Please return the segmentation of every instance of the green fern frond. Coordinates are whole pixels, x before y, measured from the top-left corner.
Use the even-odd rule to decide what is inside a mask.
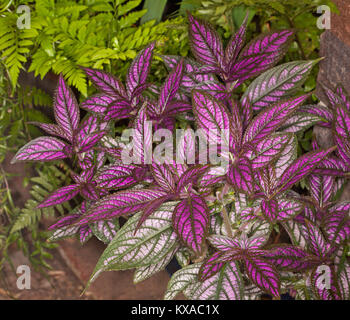
[[[62,216],[67,211],[72,209],[68,202],[54,207],[50,207],[41,209],[37,209],[38,204],[42,202],[44,198],[56,189],[65,184],[68,176],[68,167],[63,164],[59,170],[56,165],[52,165],[40,171],[38,176],[30,179],[33,185],[30,191],[31,197],[25,204],[24,208],[20,212],[11,229],[11,233],[15,232],[34,225],[44,216],[46,217],[55,215],[55,208]]]

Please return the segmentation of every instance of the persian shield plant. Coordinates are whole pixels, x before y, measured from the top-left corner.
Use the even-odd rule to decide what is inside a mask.
[[[156,47],[152,42],[138,54],[129,67],[125,84],[114,75],[98,70],[83,68],[86,74],[100,93],[86,99],[80,106],[87,114],[82,118],[74,95],[60,77],[54,106],[56,124],[36,124],[50,135],[32,141],[19,150],[13,161],[48,161],[57,160],[72,161],[76,169],[72,174],[73,184],[60,188],[47,197],[38,207],[55,206],[78,196],[82,204],[51,226],[53,241],[77,234],[83,243],[93,234],[108,245],[97,264],[89,282],[94,281],[102,271],[135,269],[134,281],[139,282],[162,270],[175,258],[181,267],[170,279],[164,299],[172,299],[182,291],[188,299],[255,299],[266,293],[275,298],[286,292],[300,299],[349,299],[350,269],[347,254],[349,239],[349,202],[336,202],[336,195],[348,175],[337,176],[333,170],[338,159],[337,146],[324,150],[314,141],[312,151],[298,156],[296,134],[320,122],[326,124],[328,119],[321,112],[308,112],[314,108],[306,105],[309,95],[300,94],[303,85],[316,61],[295,61],[277,65],[293,40],[293,30],[282,30],[264,34],[245,44],[246,20],[225,46],[219,35],[211,25],[188,14],[190,43],[194,59],[175,56],[159,56],[170,71],[162,86],[147,81]],[[338,130],[342,144],[348,138],[347,109],[336,106],[334,116],[343,119],[336,122],[343,130]],[[115,131],[121,118],[132,136],[132,142]],[[235,91],[244,81],[255,78],[241,97]],[[330,286],[322,286],[323,269],[328,271]],[[300,181],[307,181],[308,191],[299,188]]]

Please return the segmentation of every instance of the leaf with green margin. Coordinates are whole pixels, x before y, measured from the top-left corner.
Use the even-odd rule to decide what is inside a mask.
[[[322,121],[322,118],[316,115],[314,115],[306,113],[300,113],[298,112],[285,122],[284,124],[280,129],[280,131],[286,132],[290,132],[294,133],[298,132],[302,132],[308,129],[312,126],[321,121]]]
[[[244,286],[242,276],[236,263],[232,262],[233,263],[227,263],[222,267],[220,271],[213,276],[202,282],[198,281],[198,273],[201,264],[194,264],[184,268],[176,272],[169,281],[165,297],[166,300],[173,299],[178,293],[183,292],[188,299],[195,300],[241,300],[243,296]]]
[[[192,264],[181,269],[175,272],[168,283],[164,298],[164,300],[171,300],[175,298],[177,294],[178,294],[185,290],[193,284],[197,279],[199,270],[201,265],[200,263],[195,263],[197,264]]]
[[[134,284],[140,283],[141,282],[147,279],[164,269],[170,262],[174,256],[174,255],[177,251],[179,247],[176,243],[174,247],[174,248],[158,262],[154,264],[150,264],[149,266],[141,267],[137,268],[135,271],[133,280]]]
[[[88,282],[86,288],[94,281],[101,272],[109,270],[122,270],[148,266],[148,265],[157,263],[172,250],[177,240],[176,234],[172,231],[171,220],[172,214],[177,202],[169,202],[164,204],[151,215],[135,233],[135,229],[141,214],[140,212],[131,217],[119,231],[107,247],[101,256]]]
[[[247,96],[250,100],[254,111],[258,111],[265,107],[282,99],[292,96],[298,91],[309,75],[312,68],[319,60],[315,60],[313,61],[298,61],[288,62],[270,69],[259,76],[250,84],[242,97],[242,101]]]
[[[189,265],[191,256],[190,253],[187,248],[183,247],[182,247],[175,253],[175,257],[177,261],[181,267],[185,267],[185,266]]]
[[[95,222],[89,225],[93,233],[98,239],[106,244],[108,244],[114,237],[117,233],[117,232],[120,228],[119,221],[118,219],[112,219],[114,220],[109,220],[103,221],[103,220]]]
[[[341,295],[342,299],[345,300],[350,300],[350,267],[349,263],[346,263],[343,269],[338,278],[338,282]]]
[[[288,234],[291,241],[293,245],[302,246],[300,247],[305,248],[307,242],[301,230],[302,226],[297,222],[293,220],[288,220],[290,221],[283,222],[281,223],[285,230]]]

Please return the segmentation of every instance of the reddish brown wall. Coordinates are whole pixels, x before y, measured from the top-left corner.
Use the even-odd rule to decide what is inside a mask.
[[[339,10],[339,15],[332,13],[331,20],[331,29],[324,32],[321,37],[321,46],[320,55],[326,58],[320,63],[320,71],[318,79],[319,82],[334,86],[340,81],[350,93],[350,0],[333,0]],[[321,90],[318,87],[317,92],[320,99],[324,100]]]

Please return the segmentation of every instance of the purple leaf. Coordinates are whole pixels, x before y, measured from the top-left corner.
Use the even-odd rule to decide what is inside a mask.
[[[269,261],[275,266],[283,270],[297,272],[303,271],[310,268],[319,262],[318,258],[310,255],[301,248],[296,246],[279,244],[266,251],[266,253],[263,258]]]
[[[65,132],[62,128],[57,125],[53,124],[49,124],[36,122],[29,122],[27,123],[35,125],[37,126],[41,129],[48,133],[48,134],[56,136],[69,140]]]
[[[281,198],[279,199],[278,200],[278,221],[281,222],[292,219],[292,218],[300,213],[304,208],[303,204],[301,202],[291,198]]]
[[[311,196],[315,199],[320,206],[321,207],[329,201],[333,195],[335,182],[334,178],[330,176],[320,175],[314,175],[315,171],[310,175],[308,180],[310,189]]]
[[[212,189],[213,188],[214,188],[218,185],[224,183],[224,175],[225,173],[222,167],[212,167],[207,171],[198,179],[198,183],[200,187],[199,191],[206,194],[211,193]]]
[[[282,192],[288,189],[294,184],[301,180],[301,179],[309,174],[317,165],[320,162],[330,153],[334,150],[333,146],[332,148],[326,150],[316,151],[309,152],[300,157],[291,164],[289,166],[282,175],[279,180],[278,187],[277,187],[279,192]]]
[[[73,139],[74,132],[77,128],[80,120],[80,112],[78,104],[74,95],[70,88],[66,84],[61,73],[59,79],[59,83],[56,91],[54,105],[54,110],[55,118],[57,123],[65,132],[70,141],[74,140]]]
[[[345,164],[348,167],[346,168],[350,168],[350,141],[345,139],[339,135],[334,132],[333,134],[334,140],[338,148],[337,149],[337,153],[339,154],[340,158]]]
[[[317,116],[323,119],[325,121],[320,121],[317,125],[328,127],[330,127],[330,123],[333,119],[333,115],[331,110],[327,107],[320,104],[316,105],[308,105],[302,106],[299,110],[298,108],[298,112],[303,113],[305,113]]]
[[[292,116],[292,117],[288,119],[280,129],[280,131],[293,133],[300,132],[307,130],[309,128],[314,125],[322,122],[320,117],[310,114],[297,112],[297,113]]]
[[[283,57],[291,42],[293,37],[293,32],[289,30],[282,30],[282,31],[265,34],[258,37],[249,43],[241,52],[238,59],[232,67],[230,71],[230,76],[227,81],[231,82],[239,80],[236,87],[243,82],[248,79],[259,74],[272,67]]]
[[[349,204],[347,210],[341,211],[342,210],[336,211],[330,210],[330,212],[324,217],[322,221],[322,225],[325,235],[330,242],[333,242],[339,245],[350,238],[350,229]]]
[[[240,242],[237,240],[233,238],[231,238],[227,236],[219,235],[211,235],[208,239],[211,245],[213,246],[220,251],[224,251],[225,252],[234,250],[242,248],[241,247]]]
[[[52,230],[53,230],[69,226],[71,225],[81,216],[80,213],[78,214],[74,214],[65,216],[57,221],[56,223],[52,225],[47,229]]]
[[[165,80],[165,83],[161,90],[158,103],[159,105],[159,114],[162,114],[165,110],[169,102],[174,98],[176,93],[179,89],[182,78],[183,70],[183,60],[181,60],[175,67]]]
[[[251,103],[247,97],[244,97],[241,101],[242,118],[243,126],[244,129],[247,128],[247,127],[251,121],[251,120],[253,117],[253,109]]]
[[[89,208],[88,212],[76,223],[82,225],[90,223],[94,221],[109,219],[119,216],[128,215],[139,211],[143,209],[149,202],[158,198],[165,195],[165,192],[157,190],[136,189],[136,190],[125,191],[121,191],[107,196],[99,201]]]
[[[192,100],[194,104],[193,110],[198,127],[204,130],[206,132],[209,144],[218,145],[224,138],[224,143],[229,146],[230,131],[232,130],[230,122],[229,112],[224,104],[214,99],[214,98],[203,91],[194,90],[192,93]]]
[[[86,183],[81,186],[80,192],[83,197],[87,200],[96,201],[100,198],[100,194],[95,185],[95,183]]]
[[[179,114],[180,113],[188,112],[192,111],[192,105],[185,101],[182,101],[176,100],[168,103],[166,110],[164,112],[165,115],[168,116],[175,116]]]
[[[185,189],[190,189],[191,185],[196,183],[198,178],[202,175],[203,175],[205,171],[209,168],[209,165],[194,165],[196,166],[192,166],[182,174],[177,184],[177,189],[175,190],[179,193],[180,193],[187,190]]]
[[[349,167],[345,164],[343,160],[337,157],[335,157],[329,156],[325,159],[314,169],[313,174],[318,175],[322,175],[336,177],[343,177],[348,173],[349,169]],[[344,151],[346,147],[342,150]],[[349,156],[350,158],[350,154],[349,152]]]
[[[275,103],[284,98],[290,97],[296,93],[304,82],[309,74],[312,68],[318,61],[302,61],[290,62],[280,65],[269,70],[264,73],[257,78],[249,85],[242,98],[248,97],[252,104],[254,111],[258,111]]]
[[[224,52],[222,42],[217,32],[206,22],[199,19],[195,18],[188,12],[189,26],[189,36],[191,48],[194,55],[202,64],[210,66],[215,67],[215,69],[221,69],[223,62]]]
[[[176,152],[177,152],[176,157],[177,163],[182,164],[195,164],[196,147],[195,136],[194,132],[190,129],[186,129],[184,133],[179,137],[179,141],[177,143],[177,147],[178,145]]]
[[[316,299],[321,300],[341,300],[341,296],[339,290],[337,282],[337,278],[333,267],[328,267],[330,272],[326,271],[329,278],[325,282],[325,270],[320,266],[316,268],[315,267],[311,275],[311,283],[313,291],[316,295]],[[328,280],[330,287],[327,286]]]
[[[118,120],[128,118],[132,115],[131,114],[132,109],[129,101],[124,100],[120,100],[118,101],[114,101],[109,105],[105,115],[104,120],[107,121],[114,119]]]
[[[73,185],[69,185],[58,189],[45,198],[45,200],[40,203],[37,207],[38,208],[43,208],[53,206],[64,203],[64,202],[68,201],[76,196],[79,192],[79,187],[78,183]]]
[[[119,79],[118,79],[114,76],[104,71],[95,69],[83,68],[86,74],[94,85],[94,86],[108,95],[117,98],[127,98],[127,95],[124,86]]]
[[[80,227],[79,232],[79,239],[81,244],[83,244],[87,242],[91,237],[92,236],[92,232],[91,228],[87,225]]]
[[[88,111],[99,114],[104,114],[108,111],[108,106],[116,99],[113,97],[102,94],[98,94],[92,96],[87,99],[81,104],[81,108],[82,108]]]
[[[162,164],[152,163],[151,167],[151,171],[154,178],[157,183],[164,191],[169,191],[167,192],[174,193],[175,191],[175,181],[171,171],[168,166],[167,164]]]
[[[102,138],[106,133],[106,131],[102,130],[106,127],[106,123],[99,123],[97,118],[93,116],[89,116],[86,120],[82,122],[76,135],[74,140],[75,150],[77,152],[85,152],[89,150],[95,146]]]
[[[334,130],[337,134],[338,135],[346,139],[350,139],[350,114],[344,107],[340,105],[336,105],[335,107],[334,114]]]
[[[341,272],[338,278],[339,287],[341,294],[342,300],[349,300],[350,298],[350,268],[349,263],[346,263],[344,268]]]
[[[320,258],[324,258],[327,254],[330,248],[325,239],[319,227],[307,220],[305,220],[305,225],[302,230],[305,237],[307,241],[307,245],[312,253]]]
[[[134,153],[133,156],[135,160],[135,163],[140,164],[147,164],[149,159],[148,158],[149,155],[148,152],[151,147],[152,135],[152,128],[148,125],[147,120],[146,108],[142,107],[139,111],[134,121],[134,129],[135,131],[133,137],[133,149]]]
[[[252,166],[250,162],[246,157],[241,157],[243,158],[236,159],[235,163],[231,164],[227,175],[227,179],[230,184],[238,191],[251,194],[253,193],[255,184],[253,175]]]
[[[126,81],[126,86],[129,99],[135,96],[135,91],[141,86],[145,84],[148,76],[151,65],[152,56],[155,45],[155,43],[153,42],[140,52],[132,62],[128,70]]]
[[[278,207],[278,203],[275,199],[267,200],[263,199],[261,203],[261,209],[262,213],[269,222],[275,222],[278,218],[278,213],[279,209]]]
[[[175,207],[173,215],[173,225],[174,229],[181,240],[185,245],[198,255],[202,252],[209,226],[209,221],[208,208],[205,201],[199,196],[193,194],[188,198],[183,200]]]
[[[251,281],[261,289],[275,297],[279,297],[280,293],[279,294],[280,288],[280,282],[279,278],[278,273],[273,265],[259,257],[249,257],[244,260],[245,268],[247,274]]]
[[[71,155],[65,152],[65,150],[69,151],[69,145],[62,141],[56,138],[43,136],[35,139],[31,141],[21,148],[16,154],[11,163],[19,161],[49,161],[62,159],[66,158]]]
[[[216,252],[205,260],[201,266],[199,270],[198,277],[199,281],[204,281],[208,279],[217,273],[221,270],[225,263],[223,262],[217,263],[216,261],[222,254],[222,252],[217,251],[219,252]]]
[[[230,146],[231,150],[237,150],[241,148],[243,132],[243,126],[241,113],[240,109],[239,102],[238,102],[234,100],[229,100],[229,105],[231,112],[232,116],[231,119],[232,129],[230,133],[232,136],[232,138],[230,138]]]
[[[225,49],[225,54],[224,61],[226,69],[227,70],[231,70],[237,58],[237,57],[243,46],[245,41],[246,30],[247,26],[248,15],[247,14],[242,24],[235,34],[232,35]]]
[[[134,170],[136,166],[129,164],[130,165],[117,164],[113,164],[108,166],[103,167],[95,176],[95,180],[99,187],[109,189],[115,189],[113,190],[129,187],[137,183],[137,181],[133,175]]]
[[[135,228],[135,234],[139,229],[148,217],[164,203],[172,198],[172,194],[168,195],[169,194],[162,196],[148,203],[143,210],[142,214]]]
[[[265,138],[256,144],[252,149],[248,150],[245,154],[251,162],[253,170],[258,169],[265,167],[275,159],[279,157],[286,145],[290,139],[290,136],[285,134],[274,134]]]
[[[244,143],[252,142],[256,142],[264,138],[278,129],[297,109],[310,95],[303,95],[298,97],[287,100],[282,101],[276,104],[271,106],[258,114],[251,122],[246,131],[243,139]]]
[[[200,83],[197,85],[195,85],[195,89],[204,91],[212,96],[216,99],[222,101],[220,100],[224,100],[228,98],[228,94],[225,86],[218,82],[214,81],[209,81],[211,82],[206,82]],[[193,88],[192,87],[190,91],[191,93]]]

